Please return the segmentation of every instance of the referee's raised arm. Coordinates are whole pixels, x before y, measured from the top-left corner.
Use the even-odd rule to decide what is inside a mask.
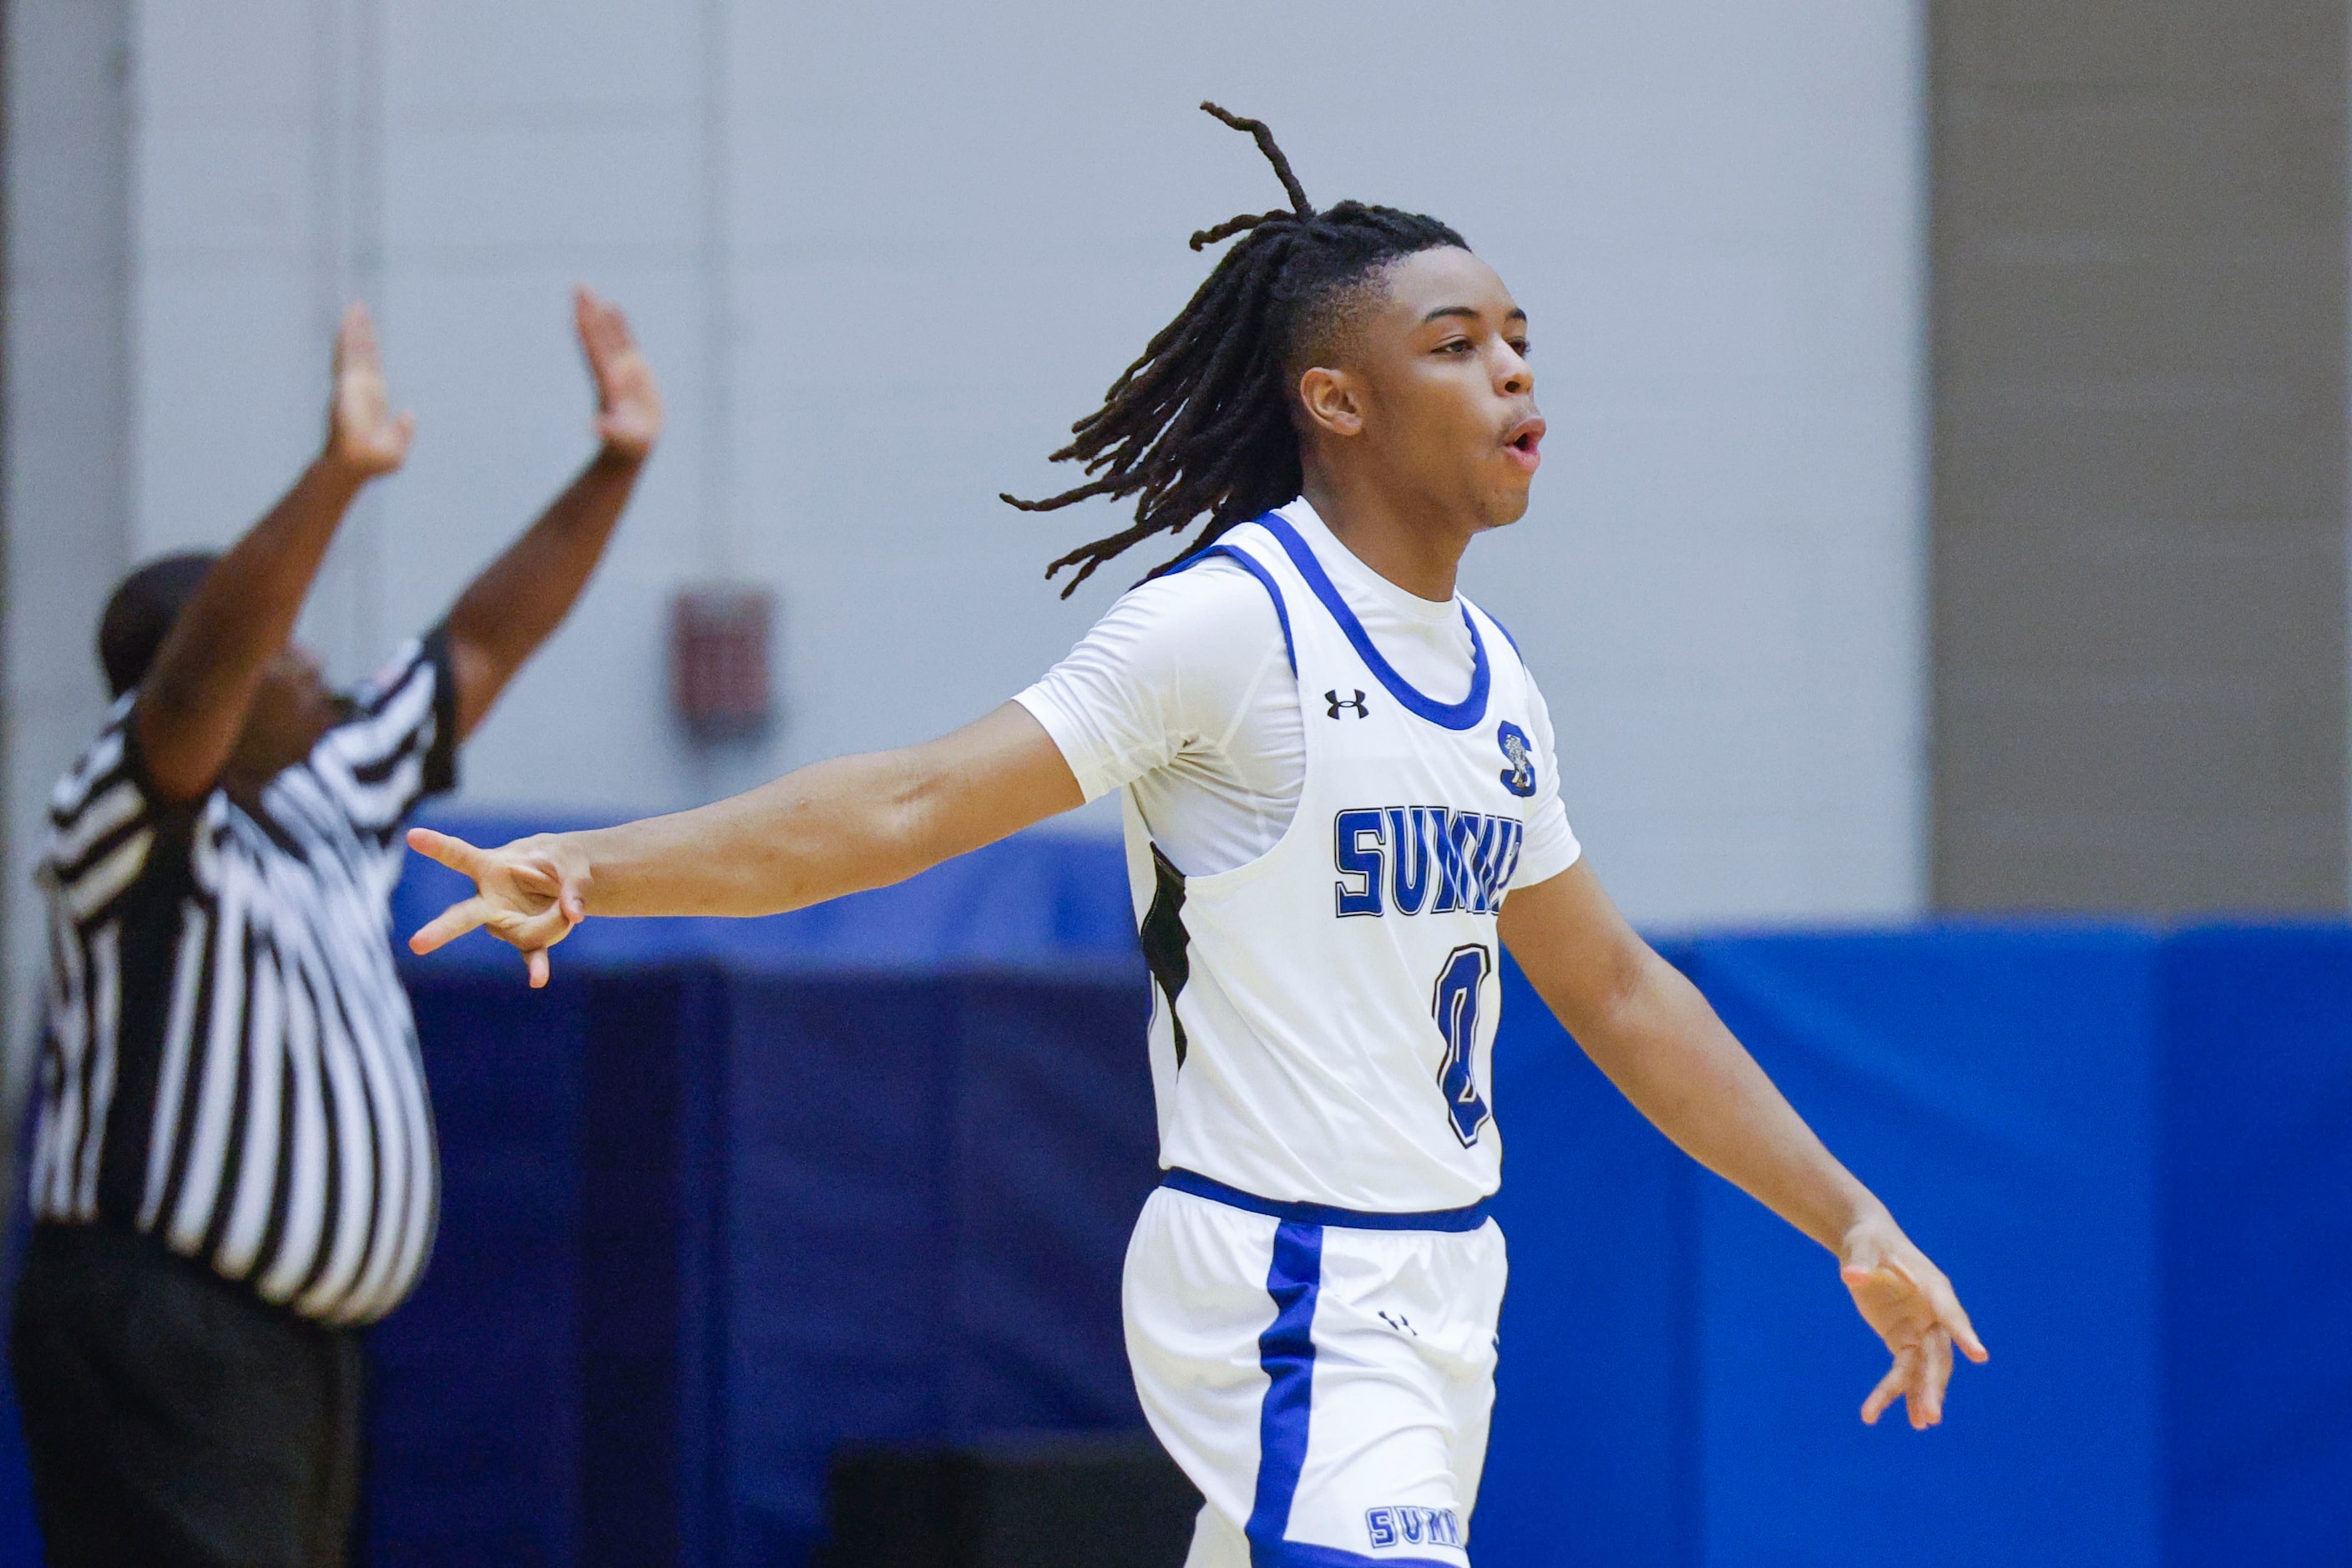
[[[321,1568],[345,1562],[365,1418],[360,1330],[395,1310],[425,1271],[441,1184],[422,1052],[385,931],[405,826],[425,800],[456,786],[457,742],[569,608],[603,552],[660,426],[660,401],[618,311],[581,289],[572,305],[599,397],[595,455],[530,529],[463,595],[444,624],[406,640],[366,683],[338,692],[292,635],[306,595],[355,495],[406,458],[412,422],[391,410],[369,318],[355,305],[340,328],[325,447],[276,505],[225,553],[182,552],[139,566],[110,595],[97,641],[114,706],[52,798],[41,875],[52,931],[31,1188],[35,1223],[19,1280],[10,1352],[43,1531],[53,1562],[229,1564],[297,1560]]]
[[[281,500],[210,568],[165,635],[136,699],[131,723],[151,787],[169,801],[191,801],[205,795],[227,771],[273,661],[284,657],[299,611],[329,545],[355,497],[368,481],[401,467],[415,428],[413,416],[392,414],[373,327],[363,305],[351,305],[336,339],[326,444]]]
[[[656,382],[619,308],[583,286],[573,290],[575,329],[596,394],[598,448],[584,468],[520,538],[481,573],[462,593],[445,623],[449,640],[459,739],[470,735],[519,668],[559,626],[593,574],[662,429],[664,413]]]

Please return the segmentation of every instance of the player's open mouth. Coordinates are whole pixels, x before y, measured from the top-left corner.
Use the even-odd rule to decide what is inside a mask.
[[[1538,416],[1523,421],[1507,433],[1503,443],[1506,452],[1531,474],[1540,463],[1539,447],[1547,429],[1546,422]]]

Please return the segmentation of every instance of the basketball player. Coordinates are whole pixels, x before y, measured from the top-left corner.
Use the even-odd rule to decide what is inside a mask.
[[[1561,1021],[1634,1104],[1684,1148],[1825,1247],[1894,1364],[1862,1406],[1865,1422],[1903,1398],[1916,1428],[1939,1421],[1954,1349],[1986,1355],[1946,1279],[1815,1138],[1691,985],[1631,931],[1580,856],[1560,804],[1550,717],[1507,631],[1455,591],[1456,565],[1473,537],[1523,515],[1542,441],[1524,311],[1454,230],[1429,217],[1351,202],[1316,211],[1263,125],[1202,106],[1258,140],[1291,203],[1193,236],[1192,247],[1244,237],[1059,453],[1097,477],[1032,509],[1139,495],[1134,526],[1065,556],[1078,580],[1148,536],[1208,520],[1188,552],[1125,596],[1045,679],[971,726],[923,746],[823,763],[705,808],[599,831],[538,837],[488,851],[420,829],[410,843],[473,879],[478,890],[415,934],[420,953],[481,925],[524,951],[533,984],[545,983],[550,948],[587,915],[765,915],[897,880],[1109,791],[1122,791],[1131,883],[1156,995],[1150,1037],[1165,1179],[1139,1218],[1125,1268],[1127,1334],[1139,1394],[1158,1436],[1203,1492],[1191,1568],[1464,1563],[1487,1431],[1506,1246],[1486,1209],[1501,1162],[1487,1080],[1504,942]]]

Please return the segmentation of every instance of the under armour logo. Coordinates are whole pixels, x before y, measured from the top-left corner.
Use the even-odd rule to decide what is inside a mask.
[[[1343,709],[1352,709],[1359,719],[1369,717],[1365,692],[1360,689],[1354,689],[1352,697],[1343,700],[1336,689],[1327,691],[1327,700],[1329,706],[1328,717],[1336,721]]]

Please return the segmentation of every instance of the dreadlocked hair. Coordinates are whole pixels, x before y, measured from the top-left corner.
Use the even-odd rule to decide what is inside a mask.
[[[1108,389],[1101,406],[1072,426],[1073,438],[1051,460],[1081,462],[1088,480],[1038,501],[1000,497],[1024,511],[1051,511],[1097,496],[1138,498],[1133,525],[1067,552],[1048,566],[1048,579],[1075,565],[1065,599],[1105,563],[1155,534],[1182,531],[1205,512],[1208,523],[1156,576],[1243,523],[1298,495],[1303,473],[1290,385],[1304,366],[1297,363],[1361,289],[1390,264],[1426,249],[1466,245],[1454,229],[1432,217],[1349,200],[1318,212],[1265,125],[1203,101],[1202,110],[1254,137],[1286,191],[1290,209],[1242,215],[1190,237],[1193,251],[1243,234],[1181,310]]]

